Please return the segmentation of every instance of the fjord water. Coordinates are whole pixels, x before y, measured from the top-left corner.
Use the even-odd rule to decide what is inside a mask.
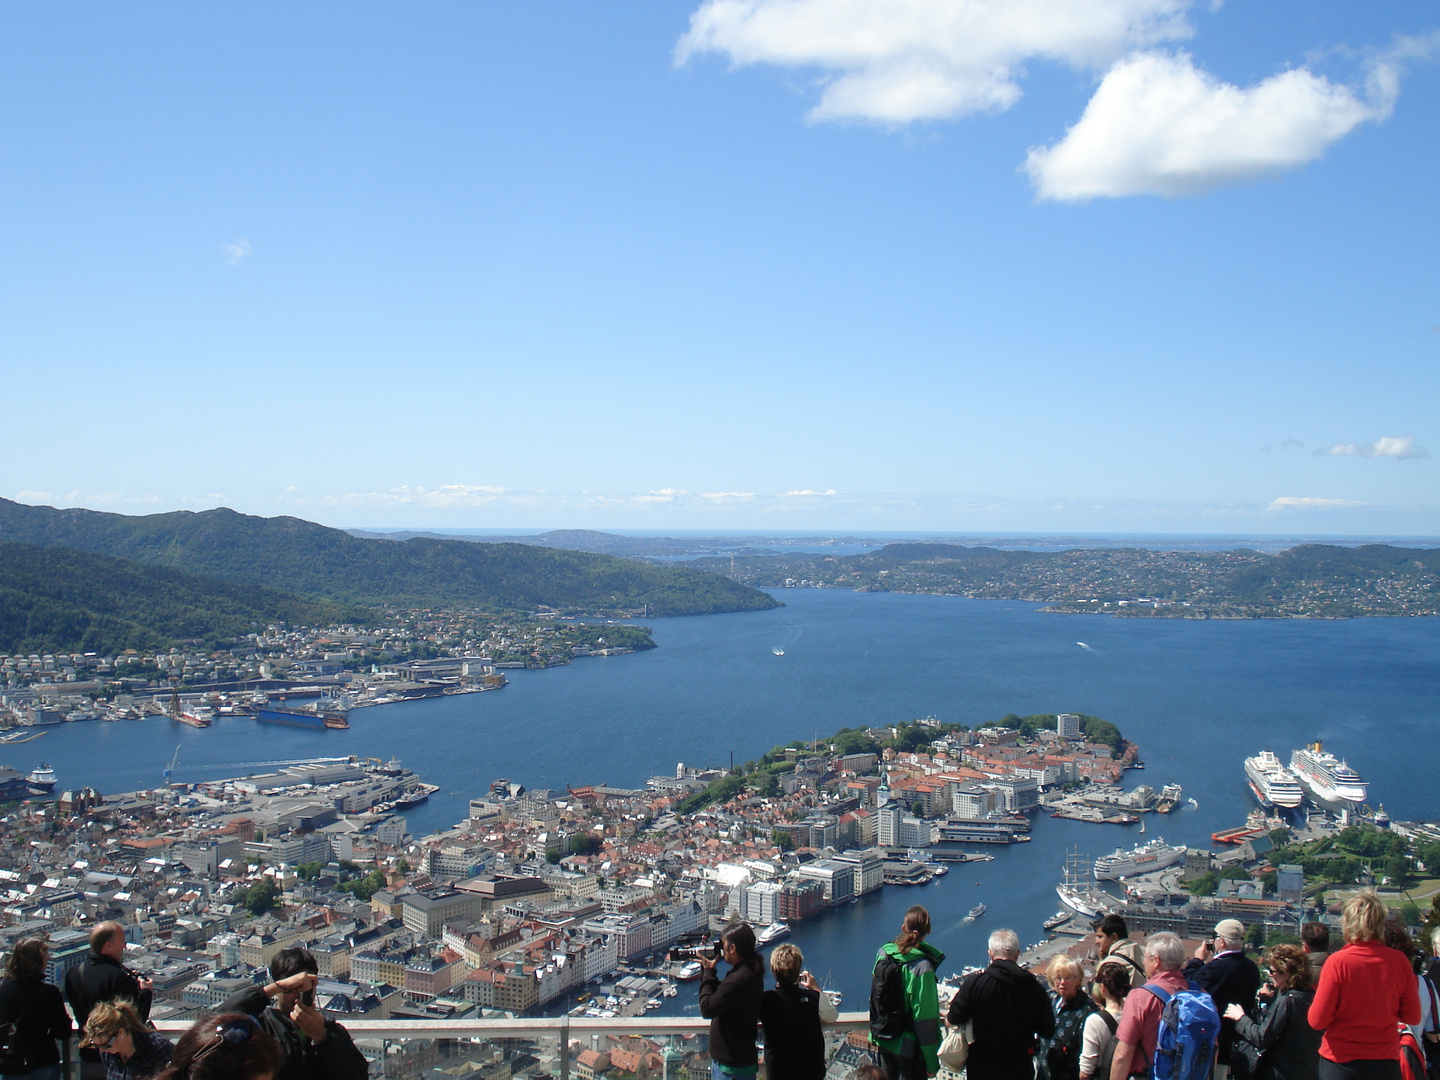
[[[776,594],[787,606],[766,612],[654,621],[656,650],[536,672],[514,672],[504,691],[358,710],[349,732],[311,732],[224,717],[202,732],[163,719],[54,728],[34,743],[0,748],[0,762],[29,770],[43,758],[58,770],[61,789],[90,784],[107,793],[156,786],[178,743],[177,781],[190,781],[267,770],[268,763],[325,755],[397,756],[442,791],[405,815],[416,836],[464,819],[468,799],[502,776],[535,788],[598,783],[636,787],[677,765],[742,763],[775,745],[853,727],[933,717],[975,725],[1013,713],[1080,711],[1109,719],[1141,747],[1146,770],[1127,773],[1126,784],[1180,782],[1199,808],[1148,818],[1146,837],[1203,846],[1213,830],[1242,823],[1251,806],[1241,762],[1267,745],[1286,758],[1292,748],[1320,738],[1370,781],[1371,800],[1399,819],[1437,816],[1434,776],[1440,709],[1440,619],[1189,621],[1048,614],[1027,603],[835,590],[786,590]],[[1138,827],[1100,826],[1041,817],[1028,844],[993,849],[995,862],[961,865],[927,888],[893,888],[797,926],[794,936],[812,970],[845,993],[844,1009],[863,1008],[873,950],[894,933],[908,904],[926,903],[950,969],[983,961],[985,936],[996,926],[1011,925],[1028,944],[1041,936],[1040,922],[1059,906],[1054,890],[1067,846],[1096,856],[1136,842]],[[979,901],[990,911],[973,925],[960,920]],[[694,1003],[684,990],[665,1011]]]

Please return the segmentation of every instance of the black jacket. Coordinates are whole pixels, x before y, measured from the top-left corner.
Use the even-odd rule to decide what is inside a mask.
[[[0,1074],[20,1074],[39,1068],[58,1064],[61,1059],[55,1040],[68,1038],[72,1028],[58,988],[38,980],[23,982],[0,978],[0,1024],[16,1023],[17,1029],[17,1045],[22,1052],[12,1057],[0,1056]]]
[[[723,981],[718,980],[718,966],[704,969],[698,991],[701,1016],[710,1019],[709,1046],[711,1058],[723,1065],[741,1067],[757,1064],[756,1035],[763,989],[763,974],[745,965],[732,966]]]
[[[133,1003],[141,1020],[148,1020],[152,999],[151,990],[141,990],[137,978],[118,961],[108,956],[87,953],[83,962],[69,971],[65,981],[65,992],[79,1029],[83,1031],[90,1012],[95,1004],[123,999]],[[99,1054],[92,1047],[81,1050],[83,1060],[99,1062]]]
[[[1278,1080],[1317,1080],[1320,1044],[1323,1033],[1315,1031],[1309,1024],[1308,1011],[1314,995],[1309,991],[1287,990],[1279,993],[1258,1022],[1247,1016],[1235,1022],[1236,1036],[1264,1051],[1263,1060],[1269,1064]]]
[[[819,992],[795,985],[781,985],[763,993],[760,1006],[760,1021],[764,1031],[766,1072],[767,1076],[789,1080],[822,1080],[826,1070],[825,1049],[819,1010]]]
[[[1240,1005],[1247,1014],[1254,1014],[1257,992],[1262,982],[1258,966],[1240,951],[1219,955],[1206,964],[1195,958],[1185,964],[1184,974],[1212,996],[1217,1012],[1222,1016],[1217,1055],[1217,1063],[1228,1065],[1230,1061],[1230,1045],[1235,1035],[1235,1022],[1222,1017],[1226,1009],[1232,1003]]]
[[[330,1019],[325,1019],[326,1039],[317,1045],[301,1033],[290,1018],[271,1006],[271,1001],[260,987],[249,987],[234,994],[221,1005],[217,1013],[240,1012],[256,1017],[264,1029],[276,1039],[285,1055],[285,1061],[273,1080],[367,1080],[368,1063],[344,1027]]]
[[[1012,960],[993,960],[987,969],[965,977],[951,1004],[947,1018],[952,1026],[974,1020],[974,1040],[965,1067],[970,1080],[1029,1080],[1034,1074],[1034,1057],[1039,1039],[1048,1038],[1055,1031],[1055,1016],[1047,993],[1038,980]]]

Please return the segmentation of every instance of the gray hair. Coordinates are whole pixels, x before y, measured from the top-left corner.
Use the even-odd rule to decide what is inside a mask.
[[[1440,926],[1433,930],[1431,935],[1432,951],[1436,956],[1440,956]]]
[[[1144,955],[1155,959],[1162,970],[1177,970],[1183,967],[1185,960],[1184,944],[1176,934],[1169,932],[1159,932],[1147,937],[1144,949]]]
[[[1015,959],[1020,954],[1020,944],[1018,935],[1013,930],[1002,928],[994,931],[990,934],[987,945],[988,951],[993,956],[1003,959]]]

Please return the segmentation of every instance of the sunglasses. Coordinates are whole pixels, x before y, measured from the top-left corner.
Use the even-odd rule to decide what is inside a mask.
[[[246,1042],[261,1029],[255,1018],[245,1017],[228,1021],[215,1027],[213,1031],[213,1038],[192,1058],[192,1063],[197,1062],[223,1045],[238,1045]]]

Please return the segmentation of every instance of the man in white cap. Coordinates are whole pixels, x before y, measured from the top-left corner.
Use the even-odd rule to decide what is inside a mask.
[[[1236,919],[1228,918],[1216,924],[1214,940],[1202,943],[1186,966],[1185,974],[1211,995],[1222,1018],[1214,1080],[1228,1080],[1230,1069],[1230,1047],[1234,1037],[1235,1021],[1224,1019],[1225,1010],[1231,1004],[1238,1004],[1249,1016],[1255,1013],[1256,995],[1262,981],[1258,966],[1244,954],[1245,925]]]

